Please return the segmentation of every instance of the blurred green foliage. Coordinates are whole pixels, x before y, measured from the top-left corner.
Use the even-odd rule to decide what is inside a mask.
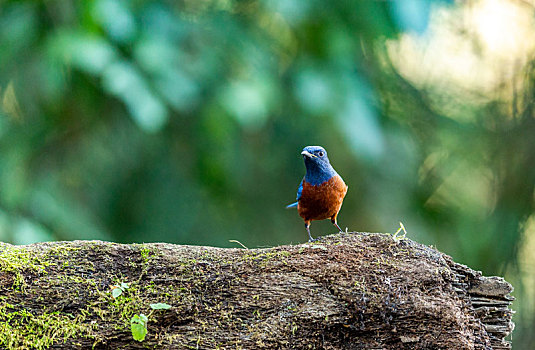
[[[350,188],[338,220],[350,230],[392,232],[402,220],[412,238],[434,246],[486,274],[505,274],[522,289],[522,261],[517,257],[527,239],[526,220],[534,213],[535,157],[535,120],[533,116],[533,64],[519,66],[514,93],[502,87],[478,95],[438,84],[417,84],[400,73],[390,56],[388,42],[398,40],[403,33],[425,36],[434,8],[463,6],[447,2],[410,0],[397,1],[231,0],[133,1],[100,0],[84,2],[62,1],[0,1],[0,240],[21,244],[49,240],[100,239],[122,242],[165,242],[227,246],[232,238],[250,247],[307,241],[303,224],[297,213],[283,208],[292,201],[305,170],[299,153],[304,146],[318,144],[327,148],[333,164]],[[532,310],[517,315],[516,349],[532,349],[535,341],[528,330],[535,325]],[[313,236],[335,232],[329,222],[313,222]],[[521,291],[516,309],[524,306]]]

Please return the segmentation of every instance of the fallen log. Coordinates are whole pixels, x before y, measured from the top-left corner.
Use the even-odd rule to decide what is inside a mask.
[[[145,244],[119,244],[96,241],[49,242],[24,246],[0,245],[0,347],[11,349],[86,349],[139,349],[146,348],[171,349],[510,349],[511,345],[505,338],[512,332],[511,285],[500,277],[486,277],[431,248],[406,239],[395,239],[389,234],[347,233],[324,237],[318,242],[261,249],[230,249],[157,243]]]

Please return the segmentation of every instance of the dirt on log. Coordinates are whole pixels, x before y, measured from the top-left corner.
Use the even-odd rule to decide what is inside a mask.
[[[166,244],[119,244],[95,241],[52,242],[21,246],[0,244],[0,348],[15,349],[87,349],[345,349],[510,349],[510,343],[503,339],[512,332],[511,285],[499,277],[485,277],[436,250],[407,239],[398,240],[387,234],[347,233],[324,237],[318,242],[261,249],[234,249]],[[142,314],[148,316],[146,337],[142,342],[132,339],[131,318]],[[150,304],[167,303],[171,309],[153,310]]]

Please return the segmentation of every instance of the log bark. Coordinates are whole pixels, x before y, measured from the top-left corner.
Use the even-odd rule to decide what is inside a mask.
[[[0,347],[11,349],[45,348],[62,349],[138,349],[146,348],[171,349],[510,349],[510,343],[505,338],[512,332],[511,285],[499,277],[486,277],[431,248],[406,239],[398,240],[387,234],[347,233],[324,237],[318,242],[261,249],[230,249],[157,243],[128,245],[94,241],[50,242],[24,246],[0,245]],[[140,314],[148,315],[146,338],[140,342],[132,338],[130,318]],[[172,307],[167,310],[152,310],[149,304],[166,303]],[[128,283],[121,295],[114,297],[111,290],[121,287],[121,283]]]

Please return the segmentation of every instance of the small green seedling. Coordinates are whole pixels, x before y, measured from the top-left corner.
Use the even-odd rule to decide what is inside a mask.
[[[162,303],[149,304],[152,310],[147,317],[145,314],[134,315],[131,319],[131,330],[134,340],[141,342],[144,340],[148,332],[147,325],[149,318],[155,310],[166,310],[171,308],[170,304]]]
[[[126,283],[122,282],[122,283],[115,285],[111,286],[112,290],[112,297],[115,298],[116,298],[123,294],[129,287],[128,283]]]
[[[148,331],[146,326],[148,321],[148,317],[143,314],[139,314],[141,315],[134,315],[131,319],[131,332],[134,339],[135,340],[140,342],[144,340],[146,335]]]
[[[398,241],[406,238],[407,232],[402,222],[399,222],[400,226],[397,231],[393,234],[393,239],[396,241]],[[402,231],[403,231],[403,235],[402,235],[398,237],[398,234]]]

